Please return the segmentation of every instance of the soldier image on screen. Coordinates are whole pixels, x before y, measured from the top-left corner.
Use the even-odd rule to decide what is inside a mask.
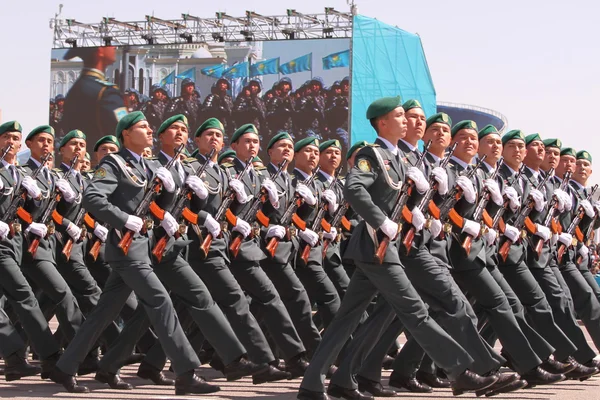
[[[296,109],[297,111],[295,123],[298,128],[297,130],[305,134],[310,130],[321,139],[325,138],[328,130],[325,121],[325,99],[322,92],[324,85],[322,78],[318,77],[313,77],[306,85],[303,96],[298,101]]]
[[[154,84],[151,88],[151,99],[141,106],[141,110],[146,117],[153,131],[157,130],[165,118],[165,112],[170,96],[168,90],[158,84]]]
[[[251,123],[258,127],[262,118],[261,115],[260,110],[256,108],[256,103],[253,101],[251,88],[249,84],[242,89],[235,101],[232,116],[236,128],[247,123]]]
[[[327,99],[327,106],[325,110],[325,116],[330,134],[336,133],[337,135],[340,128],[347,133],[348,129],[348,116],[349,108],[348,97],[343,94],[342,87],[342,83],[336,81],[332,86]],[[343,141],[347,142],[347,138]]]
[[[234,106],[233,101],[227,90],[230,90],[231,86],[228,80],[224,78],[220,78],[211,89],[211,94],[205,98],[201,112],[203,116],[198,120],[203,121],[212,118],[216,118],[221,121],[225,128],[224,138],[224,142],[228,144],[228,136],[234,129],[234,123],[232,119],[232,113]]]
[[[200,100],[200,96],[196,93],[197,88],[196,88],[194,80],[190,78],[187,78],[182,81],[180,96],[171,99],[167,106],[163,120],[179,114],[186,116],[191,131],[195,131],[203,120],[198,119],[202,109],[202,104]],[[191,138],[188,142],[188,148],[193,151],[194,147]]]
[[[50,124],[54,129],[56,135],[62,136],[62,121],[64,113],[65,96],[61,94],[57,94],[52,101],[53,107],[51,107],[50,116]]]
[[[118,121],[127,114],[127,109],[117,85],[107,81],[104,73],[107,67],[116,62],[118,52],[114,46],[104,46],[93,48],[70,48],[63,57],[66,61],[76,57],[83,59],[83,67],[78,78],[67,94],[64,103],[64,111],[61,126],[63,133],[78,129],[86,133],[88,140],[95,142],[103,136],[114,133]],[[62,136],[57,130],[56,143],[60,143]]]
[[[267,111],[267,125],[272,137],[273,136],[284,131],[289,133],[294,138],[296,133],[293,124],[293,119],[295,111],[295,100],[292,95],[292,82],[290,78],[284,77],[274,85],[274,96],[266,103]]]
[[[128,112],[139,111],[142,105],[140,100],[140,96],[139,92],[135,89],[134,88],[130,88],[125,91],[124,96],[124,101],[126,105]]]

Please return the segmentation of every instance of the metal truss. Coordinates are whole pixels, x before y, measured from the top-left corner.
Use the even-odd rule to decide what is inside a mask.
[[[324,14],[304,14],[292,9],[287,10],[286,15],[272,16],[264,16],[252,11],[246,11],[245,17],[233,17],[224,12],[216,12],[215,18],[204,18],[182,13],[181,19],[167,20],[147,15],[143,21],[122,22],[111,17],[104,17],[100,23],[83,23],[73,19],[62,19],[59,11],[49,23],[54,32],[53,48],[86,47],[113,45],[153,45],[216,42],[240,42],[253,41],[334,38],[350,38],[352,34],[352,16],[357,11],[353,5],[350,12],[341,12],[326,6]]]

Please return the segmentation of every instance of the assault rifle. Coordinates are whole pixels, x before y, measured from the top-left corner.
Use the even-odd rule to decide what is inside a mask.
[[[505,224],[504,226],[503,216],[506,210],[509,206],[510,200],[504,196],[505,198],[503,205],[494,217],[492,225],[492,229],[498,229],[498,226],[503,233]],[[525,164],[523,164],[519,170],[515,176],[514,176],[512,181],[509,186],[512,187],[516,183],[518,183],[521,176],[524,172],[526,168]]]

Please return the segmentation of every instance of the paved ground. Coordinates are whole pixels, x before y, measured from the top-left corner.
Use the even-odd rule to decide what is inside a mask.
[[[10,383],[0,379],[0,397],[20,400],[45,398],[60,399],[145,399],[247,399],[294,400],[301,379],[254,386],[250,377],[234,382],[228,382],[217,372],[209,368],[200,368],[198,373],[204,376],[212,383],[220,385],[222,390],[215,394],[203,396],[174,396],[174,388],[148,385],[148,381],[144,381],[136,376],[137,366],[129,366],[122,369],[121,377],[136,387],[131,391],[123,391],[111,390],[108,386],[95,381],[92,374],[79,378],[80,382],[90,387],[92,393],[84,395],[77,395],[64,392],[60,386],[48,381],[42,381],[39,376],[27,378]],[[600,376],[584,382],[574,381],[568,381],[550,386],[518,391],[514,394],[496,396],[497,399],[558,400],[600,400]],[[432,394],[417,395],[409,393],[400,393],[398,398],[441,399],[453,397],[450,390],[437,390]],[[389,371],[384,371],[384,385],[389,377]],[[475,398],[474,394],[466,394],[459,398]],[[400,339],[404,343],[404,336]],[[166,373],[172,377],[172,373]]]

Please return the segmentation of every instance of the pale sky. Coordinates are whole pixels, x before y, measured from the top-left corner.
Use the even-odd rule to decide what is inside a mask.
[[[471,104],[496,110],[508,118],[510,128],[519,128],[528,133],[539,132],[543,138],[558,137],[568,146],[588,150],[600,161],[599,141],[594,127],[598,125],[598,106],[600,102],[600,3],[595,1],[515,0],[498,1],[464,0],[448,1],[436,0],[408,1],[358,0],[359,13],[420,35],[422,40],[439,101]],[[3,120],[19,120],[27,131],[38,125],[47,123],[52,32],[49,28],[49,20],[57,12],[59,3],[64,4],[63,17],[85,22],[98,22],[106,15],[123,21],[142,20],[147,13],[163,19],[178,18],[183,13],[212,18],[216,11],[225,11],[230,15],[243,16],[248,9],[264,15],[283,15],[288,7],[307,13],[322,13],[325,5],[348,11],[347,3],[342,0],[317,1],[313,0],[265,2],[232,0],[217,3],[170,0],[45,1],[38,0],[17,2],[0,0],[0,44],[3,60],[0,64],[0,106]],[[594,179],[600,181],[600,171]]]

